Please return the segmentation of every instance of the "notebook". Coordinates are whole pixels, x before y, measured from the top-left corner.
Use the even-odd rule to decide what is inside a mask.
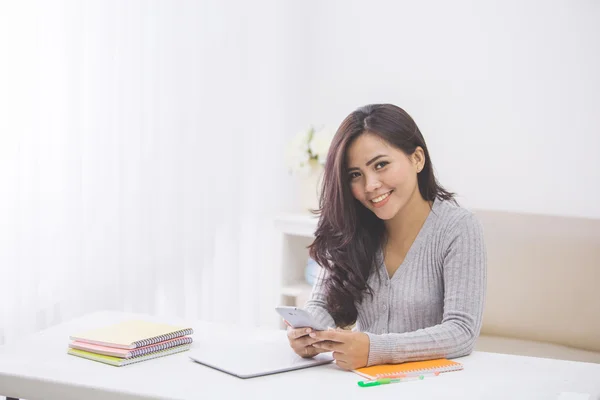
[[[191,343],[178,346],[160,351],[131,358],[123,358],[104,355],[72,348],[68,349],[68,354],[111,365],[119,367],[156,358],[170,355],[188,350],[191,346]]]
[[[193,339],[187,336],[168,340],[152,345],[145,346],[134,349],[125,349],[102,346],[84,342],[74,341],[69,344],[70,348],[81,350],[104,355],[122,358],[131,358],[150,353],[163,350],[185,344],[192,343]]]
[[[461,370],[463,369],[463,365],[457,362],[446,359],[437,359],[433,360],[413,362],[408,362],[400,364],[387,364],[361,368],[352,371],[368,379],[377,379],[405,373],[414,373],[443,372],[447,372]]]
[[[124,349],[133,349],[150,345],[176,338],[192,334],[194,329],[183,327],[138,320],[130,320],[119,323],[91,330],[78,334],[69,337],[71,340],[103,346],[114,347]]]

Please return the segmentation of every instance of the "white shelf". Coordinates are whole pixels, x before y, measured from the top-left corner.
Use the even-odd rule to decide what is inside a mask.
[[[318,222],[318,217],[308,212],[304,213],[299,212],[281,214],[274,219],[274,225],[276,229],[280,234],[278,241],[280,247],[279,260],[277,261],[279,272],[281,285],[279,288],[280,300],[280,304],[285,305],[299,307],[303,307],[310,297],[313,288],[304,279],[304,273],[309,253],[308,246],[314,241],[314,235]],[[279,328],[286,328],[280,322]]]
[[[285,296],[293,297],[304,296],[308,296],[312,290],[312,287],[308,283],[304,282],[300,282],[298,283],[286,286],[281,289],[281,294]]]
[[[316,229],[318,221],[318,216],[307,214],[299,214],[282,214],[275,219],[275,223],[277,227],[282,233],[290,235],[312,238]]]

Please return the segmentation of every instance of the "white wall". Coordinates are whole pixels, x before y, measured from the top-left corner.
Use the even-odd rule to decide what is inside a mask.
[[[600,2],[590,1],[427,1],[344,1],[310,2],[297,5],[296,59],[305,62],[296,74],[297,95],[303,95],[307,108],[297,107],[298,115],[311,122],[339,124],[346,115],[360,105],[388,101],[402,107],[414,117],[425,137],[439,178],[443,184],[460,195],[461,202],[469,207],[600,218],[600,117]]]
[[[0,1],[0,283],[0,344],[90,311],[103,308],[249,324],[267,324],[279,318],[272,308],[278,300],[277,272],[273,269],[272,218],[287,201],[282,150],[284,144],[287,73],[283,63],[286,6],[277,0],[235,1],[56,0]]]
[[[278,277],[268,258],[277,253],[268,234],[274,214],[293,207],[294,189],[285,172],[282,153],[285,139],[310,123],[339,123],[353,108],[370,102],[393,102],[413,114],[426,137],[442,182],[475,207],[600,217],[599,170],[595,157],[600,150],[599,122],[593,113],[600,107],[599,2],[527,3],[453,3],[327,1],[285,2],[274,0],[222,2],[216,1],[69,0],[13,2],[0,0],[0,59],[0,111],[0,276],[4,285],[0,297],[0,338],[14,338],[99,307],[250,323],[271,321]]]

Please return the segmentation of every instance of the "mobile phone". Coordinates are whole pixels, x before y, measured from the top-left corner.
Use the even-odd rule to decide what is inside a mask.
[[[274,309],[291,325],[292,328],[298,328],[309,327],[315,330],[321,331],[327,329],[327,327],[324,327],[315,321],[313,317],[306,311],[300,308],[289,306],[279,306]]]

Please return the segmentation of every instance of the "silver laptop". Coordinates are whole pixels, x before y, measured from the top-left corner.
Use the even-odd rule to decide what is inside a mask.
[[[218,335],[211,338],[207,337],[195,338],[193,347],[189,354],[191,359],[201,364],[241,378],[250,378],[284,372],[327,364],[333,361],[331,353],[320,354],[310,359],[305,359],[295,354],[289,345],[285,331],[268,331],[263,334],[248,335],[242,340],[238,334],[233,337]]]

